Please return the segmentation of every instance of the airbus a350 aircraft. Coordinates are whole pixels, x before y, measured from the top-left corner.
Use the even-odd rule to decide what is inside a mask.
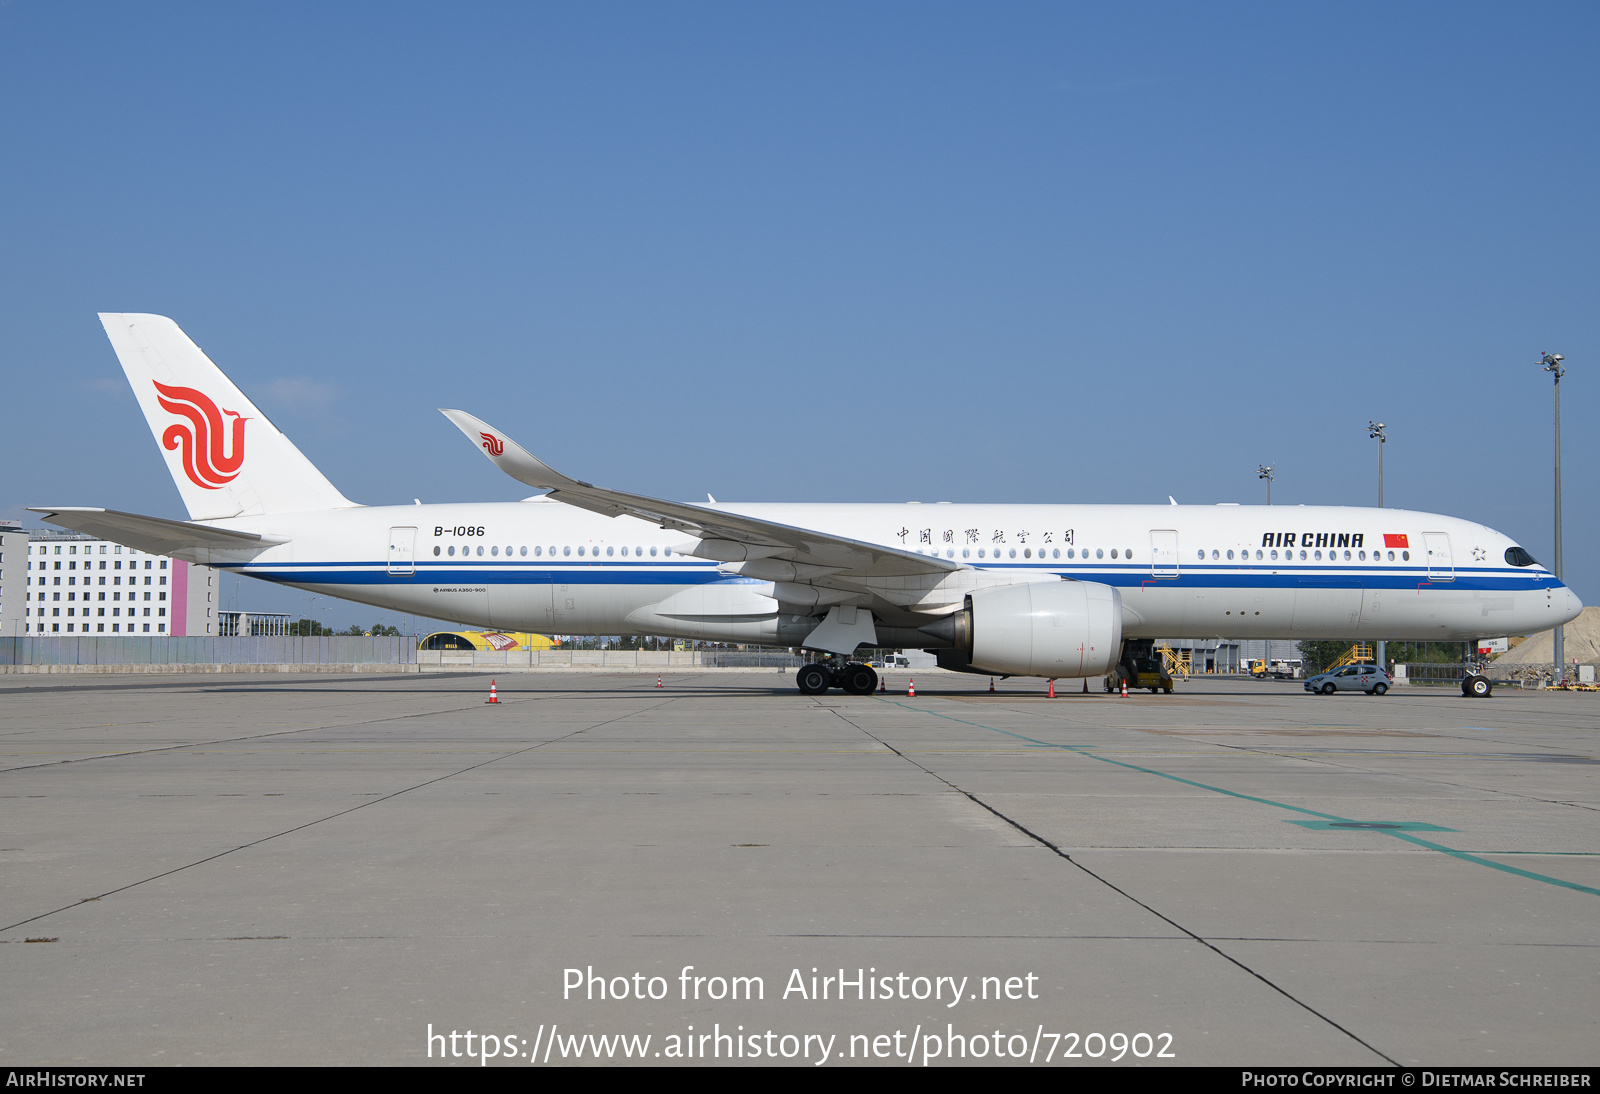
[[[802,692],[871,692],[877,675],[851,658],[859,646],[923,647],[936,652],[940,666],[988,674],[1067,678],[1103,675],[1124,658],[1146,656],[1157,637],[1256,637],[1459,640],[1545,629],[1575,618],[1583,607],[1574,594],[1505,535],[1469,521],[1405,510],[1298,506],[895,504],[683,504],[596,487],[545,466],[495,426],[459,410],[442,411],[503,473],[545,494],[517,502],[368,507],[347,500],[169,318],[143,314],[102,314],[102,321],[192,519],[180,521],[94,508],[36,507],[52,523],[178,558],[379,607],[506,630],[595,635],[642,634],[799,647],[827,656],[797,674]]]

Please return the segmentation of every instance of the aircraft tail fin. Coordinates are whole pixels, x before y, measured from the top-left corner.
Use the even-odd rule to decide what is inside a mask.
[[[104,313],[99,315],[192,519],[199,520],[353,506],[170,318],[150,314]]]

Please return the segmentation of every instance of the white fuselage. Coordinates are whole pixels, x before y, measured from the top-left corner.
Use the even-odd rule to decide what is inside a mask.
[[[1108,584],[1120,590],[1125,638],[1254,637],[1457,640],[1542,630],[1574,618],[1583,606],[1543,565],[1511,565],[1512,540],[1484,526],[1455,518],[1395,509],[1294,506],[995,505],[941,504],[727,504],[705,507],[954,560],[964,568],[942,578],[886,579],[866,590],[890,645],[939,645],[915,640],[917,624],[975,584],[1072,579]],[[252,556],[197,550],[186,555],[243,574],[393,610],[491,628],[565,634],[648,634],[799,645],[818,608],[793,602],[794,584],[780,587],[733,573],[723,564],[681,553],[694,547],[687,536],[628,516],[609,518],[543,498],[520,502],[346,508],[215,521],[216,526],[288,537],[289,542]],[[697,608],[663,613],[654,610],[674,597]]]

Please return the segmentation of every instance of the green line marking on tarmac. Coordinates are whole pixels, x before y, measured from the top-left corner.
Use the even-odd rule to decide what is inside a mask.
[[[1371,830],[1388,831],[1392,830],[1405,831],[1457,831],[1444,827],[1420,822],[1352,821],[1326,821],[1290,820],[1285,822],[1313,830]]]
[[[1410,833],[1415,830],[1452,831],[1432,825],[1408,824],[1403,828],[1373,828],[1355,820],[1252,795],[1245,794],[1096,754],[1086,748],[1050,742],[960,718],[898,700],[879,698],[879,700],[910,710],[1007,736],[1030,744],[1074,753],[1100,762],[1151,775],[1236,799],[1250,801],[1293,812],[1343,826],[1360,825],[1370,830],[1458,859],[1524,878],[1591,895],[1600,896],[1598,889],[1525,870],[1441,845]]]

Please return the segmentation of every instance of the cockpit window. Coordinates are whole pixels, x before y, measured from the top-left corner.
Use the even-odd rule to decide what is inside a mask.
[[[1508,564],[1517,567],[1526,567],[1538,565],[1535,559],[1524,549],[1519,546],[1512,546],[1505,551],[1505,559]]]

